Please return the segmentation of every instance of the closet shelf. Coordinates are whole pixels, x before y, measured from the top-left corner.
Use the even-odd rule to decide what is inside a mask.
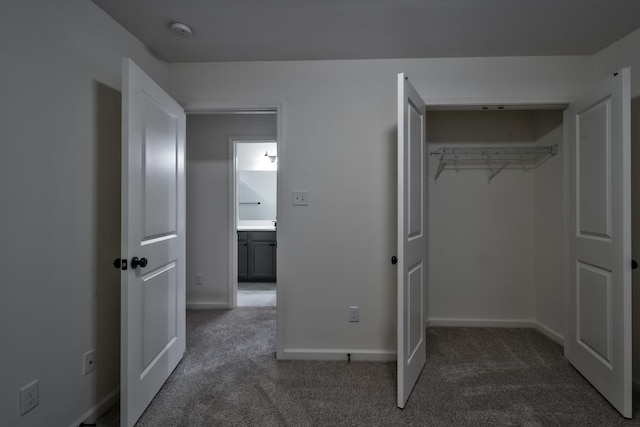
[[[445,170],[478,169],[489,169],[488,182],[504,169],[521,169],[525,170],[534,169],[551,157],[558,153],[558,145],[545,146],[533,145],[521,146],[446,146],[430,152],[431,156],[437,156],[439,160],[434,179],[437,180],[441,173]]]

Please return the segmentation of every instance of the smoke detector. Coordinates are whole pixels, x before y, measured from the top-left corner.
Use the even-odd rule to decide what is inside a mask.
[[[193,32],[191,28],[187,25],[176,21],[176,22],[171,22],[170,27],[177,36],[183,38],[187,38],[191,36]]]

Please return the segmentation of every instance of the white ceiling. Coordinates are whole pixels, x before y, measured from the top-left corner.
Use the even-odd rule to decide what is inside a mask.
[[[591,55],[640,27],[640,0],[92,0],[145,44],[160,57],[169,62],[297,60],[355,59],[538,55]],[[178,20],[193,27],[193,36],[187,39],[177,38],[169,28],[169,23]]]

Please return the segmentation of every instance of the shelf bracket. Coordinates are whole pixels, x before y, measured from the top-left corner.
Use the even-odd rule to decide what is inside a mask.
[[[495,168],[493,168],[492,167],[491,172],[488,178],[488,182],[490,183],[493,178],[499,173],[507,167],[507,166],[511,163],[507,161]]]
[[[441,153],[439,160],[438,166],[436,172],[434,179],[434,181],[436,181],[443,170],[445,165],[444,158],[444,153]]]

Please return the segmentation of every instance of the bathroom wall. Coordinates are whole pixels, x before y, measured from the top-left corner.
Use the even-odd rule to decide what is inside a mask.
[[[276,207],[277,197],[277,143],[273,142],[266,143],[262,142],[238,142],[236,146],[237,187],[238,195],[237,200],[239,204],[238,209],[238,227],[257,225],[272,226],[277,219],[277,211]]]

